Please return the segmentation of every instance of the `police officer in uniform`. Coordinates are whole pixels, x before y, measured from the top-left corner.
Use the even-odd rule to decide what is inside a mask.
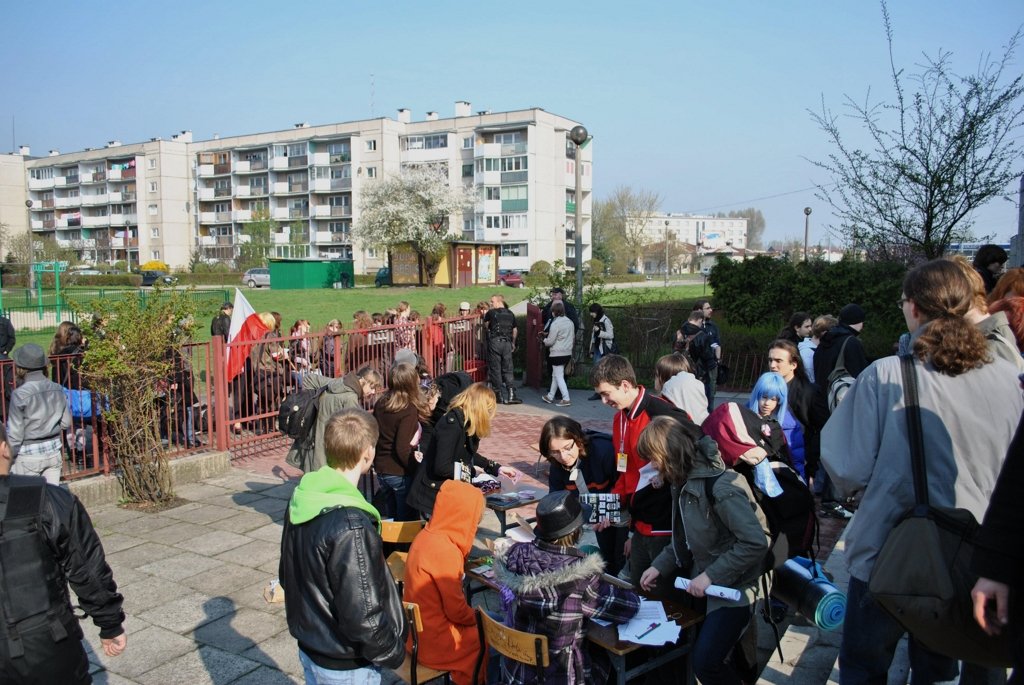
[[[519,404],[523,401],[515,395],[512,354],[515,347],[518,334],[515,315],[508,309],[502,295],[496,294],[490,298],[491,307],[483,319],[488,332],[488,372],[491,385],[499,401],[504,404]],[[502,386],[507,386],[507,396]]]
[[[68,583],[74,589],[81,607],[100,629],[101,649],[110,657],[121,655],[126,645],[122,597],[118,592],[99,539],[83,506],[77,498],[67,490],[48,484],[40,477],[9,475],[11,460],[5,432],[0,423],[0,601],[0,682],[7,684],[47,683],[70,685],[91,683],[90,667],[82,642],[83,633],[70,602]]]

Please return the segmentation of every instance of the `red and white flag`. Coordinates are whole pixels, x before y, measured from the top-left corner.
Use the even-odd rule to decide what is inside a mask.
[[[226,351],[227,357],[227,377],[229,382],[244,370],[245,362],[251,350],[251,345],[241,343],[259,340],[270,330],[262,321],[240,290],[236,288]]]

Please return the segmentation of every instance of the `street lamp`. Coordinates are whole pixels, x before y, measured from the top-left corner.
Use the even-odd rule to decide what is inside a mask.
[[[805,215],[805,234],[803,256],[804,263],[808,260],[808,251],[809,229],[809,218],[812,212],[811,207],[805,207],[803,211]]]
[[[587,129],[581,125],[577,125],[570,130],[568,136],[575,146],[574,164],[575,168],[575,193],[574,238],[577,310],[582,312],[583,306],[583,282],[582,259],[583,254],[582,235],[582,225],[581,146],[588,138]]]
[[[669,252],[668,243],[669,220],[665,219],[664,223],[665,229],[664,233],[665,251],[665,270],[664,285],[667,289],[668,285]]]

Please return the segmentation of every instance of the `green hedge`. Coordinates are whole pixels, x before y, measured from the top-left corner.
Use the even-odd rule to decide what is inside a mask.
[[[728,330],[749,332],[751,344],[755,338],[760,340],[762,331],[772,337],[785,326],[794,311],[808,311],[813,316],[829,313],[837,316],[843,305],[853,302],[859,304],[866,312],[865,327],[861,337],[870,358],[892,354],[892,345],[906,328],[902,315],[895,304],[900,295],[906,269],[904,265],[887,262],[861,262],[845,260],[835,263],[817,261],[796,263],[764,256],[742,262],[720,259],[711,272],[707,283],[714,289],[714,303],[723,338],[723,348],[728,344]],[[745,348],[744,334],[733,345]]]
[[[80,275],[72,276],[66,280],[62,276],[62,285],[85,287],[117,286],[136,287],[140,287],[142,283],[142,276],[138,274],[126,274],[84,275]]]
[[[226,273],[201,273],[175,272],[173,275],[177,277],[180,285],[223,285],[240,286],[242,283],[242,274],[230,272]]]

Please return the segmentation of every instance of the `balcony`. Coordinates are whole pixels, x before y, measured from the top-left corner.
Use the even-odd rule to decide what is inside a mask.
[[[70,175],[66,177],[63,177],[63,185],[67,185],[67,186],[79,184],[79,177],[76,173],[75,175]],[[57,179],[59,182],[60,178]]]
[[[309,188],[308,182],[292,183],[290,182],[288,185],[288,193],[304,193],[308,192]]]
[[[500,185],[502,181],[502,173],[497,171],[485,171],[483,172],[476,172],[474,175],[474,183],[477,185],[489,185],[491,186]]]
[[[110,226],[124,226],[126,222],[126,215],[122,214],[112,214],[108,217]]]
[[[231,173],[231,167],[230,163],[221,163],[213,165],[213,171],[214,175],[223,175]]]
[[[197,175],[200,177],[206,177],[214,175],[213,164],[199,164],[197,171]]]
[[[285,170],[289,168],[288,159],[290,158],[281,156],[283,157],[275,157],[270,160],[270,169],[275,170]]]
[[[56,226],[56,221],[53,219],[44,219],[42,223],[44,229],[54,229]]]
[[[285,220],[289,218],[289,209],[286,207],[274,207],[271,211],[271,218],[278,220]]]
[[[111,204],[120,203],[122,202],[122,193],[116,191],[108,193],[108,200]]]
[[[250,186],[246,185],[240,185],[234,187],[233,195],[237,197],[250,197]]]
[[[202,247],[213,246],[217,243],[214,236],[198,236],[197,240],[197,244]]]
[[[80,197],[83,206],[94,206],[108,203],[108,196],[105,192],[104,194],[94,194],[83,195]]]
[[[55,179],[53,177],[45,179],[36,179],[30,178],[28,182],[28,188],[31,190],[41,190],[53,188],[55,184]]]
[[[234,164],[234,173],[246,173],[250,171],[250,163],[247,159],[243,161],[236,161]]]
[[[81,226],[85,227],[93,227],[108,226],[110,223],[110,217],[106,215],[101,216],[87,216],[83,217]]]
[[[260,171],[268,169],[268,164],[267,160],[263,159],[264,160],[252,160],[249,162],[251,171]]]
[[[474,146],[474,158],[496,158],[501,156],[502,152],[502,145],[495,143],[481,143]]]
[[[307,155],[302,155],[300,156],[291,156],[286,159],[288,160],[287,167],[290,168],[309,167],[309,159]]]
[[[32,230],[43,230],[43,220],[39,219],[31,219],[30,226]]]
[[[329,163],[332,165],[338,164],[347,163],[351,161],[351,157],[350,153],[335,153],[329,155]]]
[[[130,168],[128,169],[112,169],[108,170],[108,180],[113,182],[118,181],[123,181],[134,180],[136,177],[136,168]]]
[[[234,236],[230,235],[219,235],[215,237],[215,244],[218,246],[233,246],[235,243]]]
[[[309,208],[307,207],[305,208],[290,208],[288,211],[288,219],[307,218],[309,215]]]
[[[528,199],[511,199],[501,201],[502,212],[524,212],[528,210]]]
[[[522,171],[506,172],[500,172],[500,184],[523,183],[528,182],[528,173],[527,169]]]
[[[331,242],[336,243],[351,243],[351,236],[350,232],[339,231],[331,234]]]
[[[231,187],[219,187],[214,189],[214,198],[225,197],[231,197]]]
[[[232,221],[242,221],[246,222],[252,220],[252,214],[251,210],[234,210],[232,213]]]
[[[54,198],[50,197],[52,198],[45,199],[41,201],[42,208],[47,209],[55,207]]]
[[[122,192],[122,202],[135,202],[137,195],[134,190],[132,191]]]
[[[286,194],[288,191],[288,182],[275,181],[271,186],[272,192],[275,194]]]
[[[276,232],[271,234],[271,239],[273,244],[277,245],[286,244],[290,243],[290,234],[283,232]]]
[[[94,172],[85,174],[85,178],[82,182],[83,184],[87,184],[105,182],[107,177],[105,171],[96,171]]]
[[[266,185],[249,185],[249,192],[250,196],[266,196],[268,193]]]
[[[214,188],[198,188],[197,193],[198,199],[201,201],[214,199]]]
[[[576,203],[571,201],[566,201],[566,214],[575,214],[576,207]]]
[[[507,156],[522,155],[527,153],[527,142],[520,142],[501,145],[501,156]]]
[[[73,197],[56,197],[54,200],[55,207],[59,208],[63,208],[80,205],[81,198],[77,196]]]

